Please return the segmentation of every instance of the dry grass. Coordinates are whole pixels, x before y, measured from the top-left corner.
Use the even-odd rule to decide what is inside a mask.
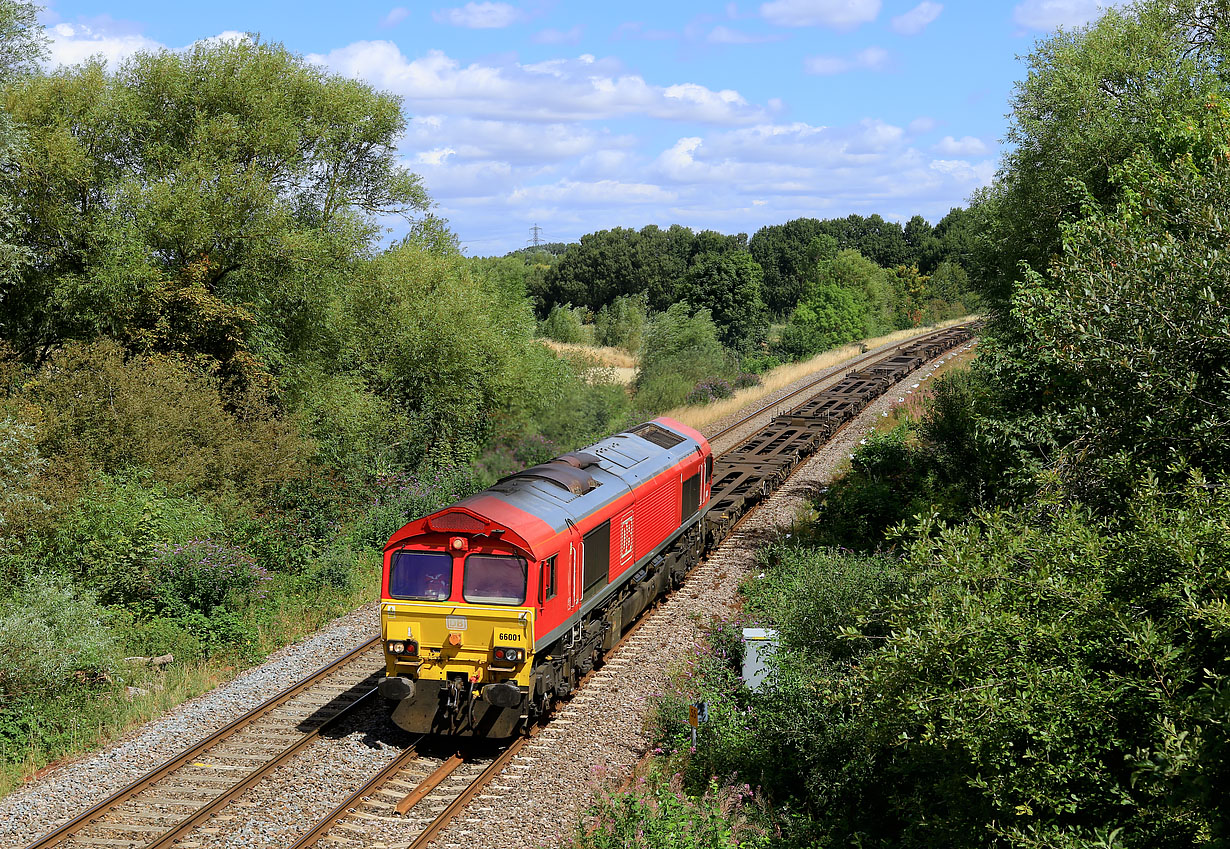
[[[612,367],[619,370],[630,369],[634,372],[638,366],[639,362],[638,358],[624,349],[613,347],[601,347],[559,342],[547,339],[537,340],[559,354],[565,356],[581,356],[594,361],[599,365]]]
[[[808,361],[783,365],[761,375],[761,385],[739,390],[731,397],[708,405],[684,406],[668,411],[666,415],[693,428],[699,429],[733,414],[764,397],[812,374],[848,362],[861,354],[864,349],[873,349],[882,345],[900,342],[930,330],[948,327],[967,322],[970,317],[943,322],[932,327],[908,329],[825,352]]]

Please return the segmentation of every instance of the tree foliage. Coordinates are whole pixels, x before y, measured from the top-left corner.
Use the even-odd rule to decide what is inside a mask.
[[[250,304],[261,320],[261,335],[245,341],[265,354],[314,342],[315,327],[328,327],[329,295],[347,262],[372,234],[376,214],[410,214],[427,206],[417,179],[395,164],[395,142],[404,125],[397,100],[354,81],[328,75],[280,46],[244,40],[199,44],[187,52],[138,53],[112,74],[96,61],[19,81],[8,92],[8,110],[25,129],[26,141],[15,169],[6,175],[22,228],[16,239],[39,258],[4,291],[2,320],[8,337],[25,357],[38,362],[64,341],[147,330],[162,317],[146,303],[161,290],[199,284],[205,295],[235,307]]]
[[[985,233],[980,254],[983,280],[992,307],[1004,311],[1021,261],[1040,274],[1062,249],[1061,223],[1078,216],[1087,199],[1113,206],[1118,197],[1110,172],[1142,146],[1158,123],[1181,124],[1203,111],[1206,94],[1222,87],[1227,11],[1223,3],[1200,0],[1181,0],[1171,3],[1139,2],[1121,9],[1111,8],[1089,27],[1060,32],[1039,41],[1029,58],[1029,75],[1016,85],[1007,137],[1010,146],[993,187],[978,198],[980,229]]]

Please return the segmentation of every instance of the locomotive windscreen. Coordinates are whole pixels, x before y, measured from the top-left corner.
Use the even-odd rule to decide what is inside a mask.
[[[472,554],[466,557],[463,584],[463,597],[467,602],[478,603],[518,605],[525,601],[527,584],[527,561],[519,556]]]
[[[389,579],[389,595],[395,598],[437,601],[447,599],[451,593],[452,557],[447,553],[400,550],[392,555]]]

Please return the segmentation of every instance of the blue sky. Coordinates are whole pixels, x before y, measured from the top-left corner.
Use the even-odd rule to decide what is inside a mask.
[[[417,173],[471,256],[499,254],[525,245],[535,223],[546,241],[571,241],[601,228],[674,224],[745,233],[801,216],[826,217],[876,213],[901,222],[918,213],[934,223],[994,176],[1012,88],[1036,39],[1059,26],[1079,26],[1093,19],[1108,0],[774,0],[767,2],[499,2],[495,0],[354,0],[345,4],[235,2],[173,4],[148,0],[50,0],[42,16],[52,38],[52,62],[69,64],[99,53],[115,64],[138,49],[181,48],[201,39],[250,32],[283,44],[338,73],[359,78],[403,97],[410,125],[400,147],[405,165]]]

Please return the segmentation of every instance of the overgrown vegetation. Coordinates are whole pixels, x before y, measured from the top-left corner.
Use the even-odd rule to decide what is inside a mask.
[[[970,372],[943,378],[924,416],[871,439],[817,505],[817,520],[762,553],[760,572],[747,578],[739,621],[713,623],[706,646],[657,705],[652,733],[695,800],[716,776],[740,775],[773,807],[760,822],[781,846],[988,847],[1177,847],[1224,845],[1230,826],[1220,788],[1227,783],[1226,679],[1230,672],[1230,550],[1230,424],[1230,292],[1225,264],[1230,116],[1224,101],[1229,23],[1224,3],[1139,1],[1106,11],[1094,25],[1041,40],[1013,100],[1010,150],[994,185],[975,199],[971,212],[982,235],[964,246],[992,320]],[[778,642],[765,685],[753,692],[738,678],[744,624],[774,628]],[[692,752],[684,707],[707,700],[710,718]],[[830,291],[812,314],[864,316]]]

